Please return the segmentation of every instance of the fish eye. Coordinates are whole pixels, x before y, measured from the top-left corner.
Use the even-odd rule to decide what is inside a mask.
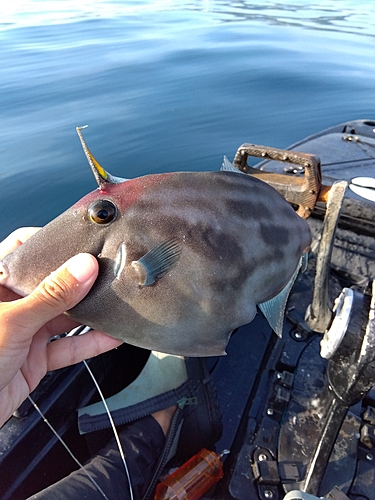
[[[117,213],[117,209],[115,204],[108,200],[102,199],[103,200],[98,200],[91,204],[88,210],[88,213],[92,221],[97,224],[107,224],[113,221],[116,217]]]

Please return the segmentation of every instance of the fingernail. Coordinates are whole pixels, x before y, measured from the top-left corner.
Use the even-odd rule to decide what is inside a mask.
[[[70,274],[76,279],[81,282],[85,282],[92,277],[95,269],[95,265],[92,259],[86,254],[81,253],[73,257],[68,261],[67,265],[67,269]]]

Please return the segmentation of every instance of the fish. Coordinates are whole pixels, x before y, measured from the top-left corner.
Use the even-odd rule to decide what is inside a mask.
[[[23,296],[30,294],[42,280],[72,256],[86,251],[98,259],[99,275],[92,288],[84,299],[66,313],[71,318],[120,340],[147,349],[182,356],[223,356],[229,339],[235,329],[253,320],[259,307],[277,334],[281,335],[286,302],[291,288],[311,243],[311,233],[308,225],[274,188],[262,181],[240,172],[225,158],[223,170],[212,172],[201,171],[157,173],[130,179],[114,177],[100,165],[89,150],[82,135],[82,126],[76,129],[84,151],[99,187],[85,196],[43,228],[0,262],[0,283]]]

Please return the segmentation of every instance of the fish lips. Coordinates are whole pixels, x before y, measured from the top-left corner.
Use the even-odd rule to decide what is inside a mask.
[[[7,288],[15,293],[20,296],[23,297],[27,295],[24,290],[22,290],[15,285],[16,284],[12,282],[11,274],[7,265],[4,258],[4,260],[0,261],[0,286],[3,286]]]
[[[22,297],[24,297],[29,294],[14,283],[12,279],[12,274],[6,261],[6,256],[0,263],[0,286],[3,286],[17,294]],[[114,279],[119,279],[123,270],[125,266],[126,260],[126,245],[122,242],[118,247],[115,259],[113,263],[113,267]],[[101,254],[96,257],[100,265]]]

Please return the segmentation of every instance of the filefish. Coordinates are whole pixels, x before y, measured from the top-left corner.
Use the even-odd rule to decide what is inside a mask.
[[[213,172],[176,172],[148,175],[128,180],[114,177],[101,167],[87,147],[81,133],[81,127],[77,129],[84,151],[98,184],[98,189],[86,195],[0,262],[0,283],[23,296],[29,294],[50,273],[77,253],[87,252],[95,256],[99,263],[99,275],[88,295],[67,313],[71,318],[120,340],[147,349],[184,356],[208,356],[223,355],[233,329],[252,321],[259,306],[274,330],[281,336],[286,300],[311,241],[310,228],[277,191],[262,181],[240,172],[225,159],[224,170]]]

